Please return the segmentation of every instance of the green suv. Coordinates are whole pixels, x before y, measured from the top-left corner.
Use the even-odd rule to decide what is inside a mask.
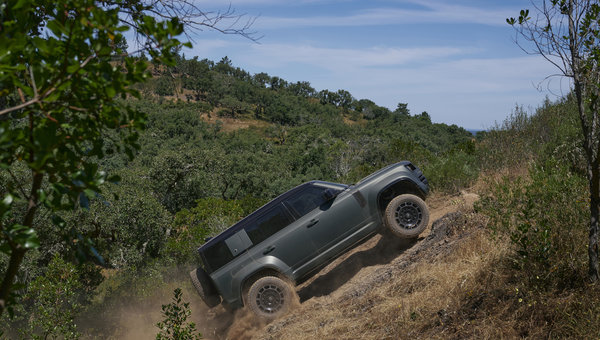
[[[246,305],[258,316],[268,319],[273,319],[282,314],[289,308],[295,293],[293,286],[309,278],[334,259],[378,232],[387,231],[401,238],[415,238],[428,226],[429,212],[424,200],[429,190],[427,180],[419,169],[407,160],[386,167],[368,176],[354,185],[348,185],[319,181],[305,183],[286,192],[263,206],[207,242],[198,249],[203,265],[190,273],[193,284],[206,304],[212,308],[222,302],[227,309],[234,309]]]

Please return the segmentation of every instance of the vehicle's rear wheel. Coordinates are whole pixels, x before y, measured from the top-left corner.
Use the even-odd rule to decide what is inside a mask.
[[[427,227],[429,220],[429,211],[426,204],[420,197],[410,194],[405,194],[395,197],[387,206],[384,215],[384,224],[392,233],[399,237],[406,238],[416,238]]]
[[[289,309],[291,305],[294,292],[290,284],[280,278],[272,276],[266,276],[259,279],[253,283],[248,292],[246,303],[253,313],[260,317],[268,320],[272,320],[286,313]]]
[[[207,306],[211,308],[217,306],[221,301],[220,297],[210,278],[206,272],[200,267],[190,272],[190,276],[193,284],[200,296]]]

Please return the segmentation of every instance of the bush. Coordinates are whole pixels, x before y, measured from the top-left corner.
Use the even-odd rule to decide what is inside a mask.
[[[79,335],[74,319],[81,307],[78,301],[78,289],[82,286],[79,282],[80,275],[75,266],[65,261],[56,255],[48,266],[45,275],[37,277],[30,285],[28,293],[24,296],[25,304],[30,307],[26,309],[27,319],[27,328],[19,331],[32,339],[78,339]]]
[[[480,171],[477,156],[473,154],[472,143],[468,142],[463,148],[458,148],[453,150],[447,154],[436,158],[424,167],[423,171],[433,191],[434,190],[453,193],[470,186],[477,180]]]
[[[155,93],[160,96],[170,96],[174,95],[174,85],[172,80],[165,76],[161,76],[156,79],[155,84]]]
[[[189,324],[187,320],[191,314],[189,307],[189,303],[182,301],[182,293],[180,288],[175,288],[174,293],[173,302],[166,305],[162,305],[162,313],[165,319],[157,324],[157,326],[160,330],[156,337],[157,340],[169,340],[167,339],[178,340],[199,339],[203,336],[197,332],[195,325],[192,321]]]
[[[490,226],[497,235],[509,237],[514,247],[514,255],[513,262],[526,278],[533,286],[568,285],[578,281],[582,283],[587,263],[587,246],[585,242],[589,217],[586,179],[571,172],[567,166],[554,160],[551,160],[541,165],[533,165],[530,170],[528,179],[520,178],[514,181],[506,177],[494,184],[490,195],[482,198],[477,207],[482,212],[490,217]]]

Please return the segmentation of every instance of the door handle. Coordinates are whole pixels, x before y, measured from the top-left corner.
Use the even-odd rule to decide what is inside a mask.
[[[275,246],[270,246],[268,247],[263,251],[263,255],[265,255],[273,251],[274,249],[275,251]]]
[[[311,219],[309,223],[307,224],[307,228],[310,228],[315,225],[319,222],[319,220],[315,218],[316,219]]]

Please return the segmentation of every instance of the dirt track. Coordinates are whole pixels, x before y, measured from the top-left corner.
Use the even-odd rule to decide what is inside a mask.
[[[209,339],[265,339],[294,338],[310,338],[310,328],[318,329],[333,320],[323,320],[323,311],[345,304],[352,304],[367,295],[373,288],[390,283],[400,277],[406,268],[449,251],[457,241],[461,240],[466,235],[453,227],[454,221],[463,217],[463,213],[458,211],[469,211],[478,197],[474,194],[463,193],[459,196],[451,197],[431,197],[427,202],[430,208],[430,225],[417,241],[400,240],[378,235],[339,258],[326,267],[317,275],[296,288],[300,302],[292,312],[268,325],[259,323],[247,312],[243,310],[237,312],[234,317],[219,308],[207,312],[202,320],[198,322],[204,336]],[[359,312],[367,312],[375,302],[361,302],[362,306],[357,306]],[[339,334],[339,338],[352,338],[351,334]],[[306,333],[303,335],[290,333],[290,331]],[[316,313],[321,316],[311,319]]]

